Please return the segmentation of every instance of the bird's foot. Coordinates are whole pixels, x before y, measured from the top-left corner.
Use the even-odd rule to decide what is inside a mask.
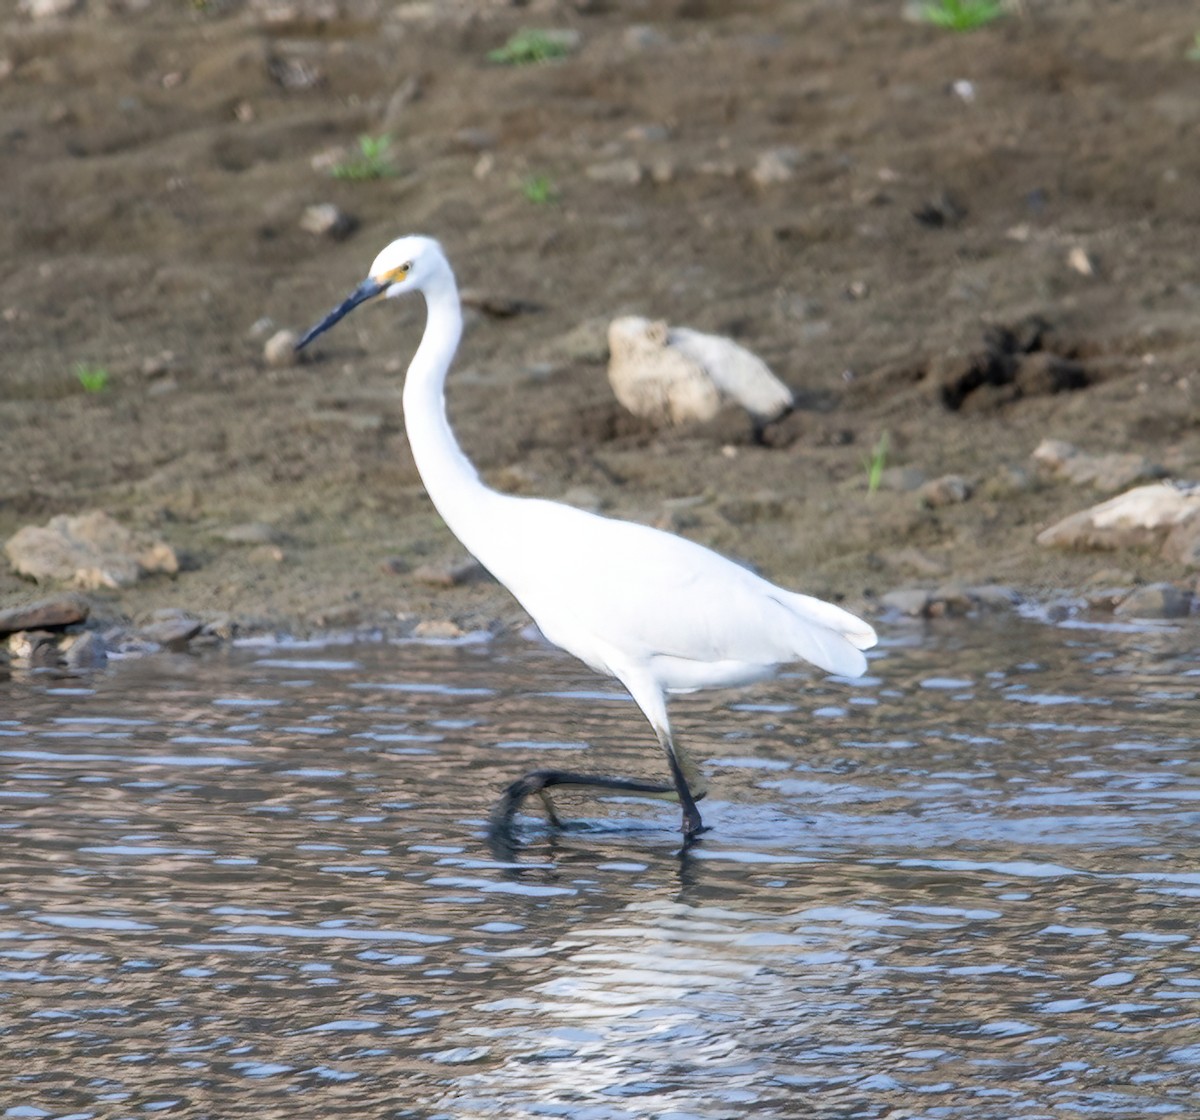
[[[552,827],[563,828],[563,823],[556,814],[548,792],[554,786],[571,786],[650,795],[674,794],[673,785],[639,780],[546,769],[533,771],[510,783],[496,803],[490,815],[489,838],[494,843],[511,844],[514,816],[529,795],[537,794],[546,808],[548,820]],[[698,814],[695,819],[697,828],[701,827]]]

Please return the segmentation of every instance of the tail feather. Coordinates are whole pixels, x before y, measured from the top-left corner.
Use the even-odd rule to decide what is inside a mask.
[[[828,672],[837,675],[857,677],[866,671],[867,661],[862,651],[873,647],[877,641],[877,635],[871,626],[848,611],[818,599],[793,592],[784,592],[779,601],[791,615],[790,635],[797,654]]]

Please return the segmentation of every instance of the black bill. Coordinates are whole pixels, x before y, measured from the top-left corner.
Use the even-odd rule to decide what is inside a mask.
[[[298,352],[316,337],[330,328],[357,306],[378,295],[385,290],[387,285],[369,277],[359,285],[349,297],[305,333],[294,346]]]

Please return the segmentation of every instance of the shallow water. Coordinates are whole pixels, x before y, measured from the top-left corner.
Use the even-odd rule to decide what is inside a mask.
[[[441,644],[240,647],[227,654],[125,661],[90,679],[26,678],[0,685],[0,1117],[576,1117],[591,1118],[1200,1116],[1200,739],[1198,627],[1081,627],[1012,620],[889,630],[866,679],[848,684],[802,671],[744,693],[677,700],[676,730],[707,763],[712,789],[702,808],[712,831],[681,858],[676,807],[651,800],[560,798],[559,809],[583,823],[559,834],[525,813],[518,864],[494,858],[483,838],[487,809],[502,783],[533,766],[552,765],[658,777],[663,769],[641,717],[625,697],[560,654],[519,639]]]

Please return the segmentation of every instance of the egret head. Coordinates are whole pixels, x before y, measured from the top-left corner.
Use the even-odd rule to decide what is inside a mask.
[[[356,307],[378,296],[390,298],[414,291],[427,291],[430,286],[451,275],[449,266],[438,242],[430,238],[419,236],[406,236],[392,242],[379,253],[372,264],[367,277],[345,300],[302,336],[295,346],[298,351],[335,324]]]

